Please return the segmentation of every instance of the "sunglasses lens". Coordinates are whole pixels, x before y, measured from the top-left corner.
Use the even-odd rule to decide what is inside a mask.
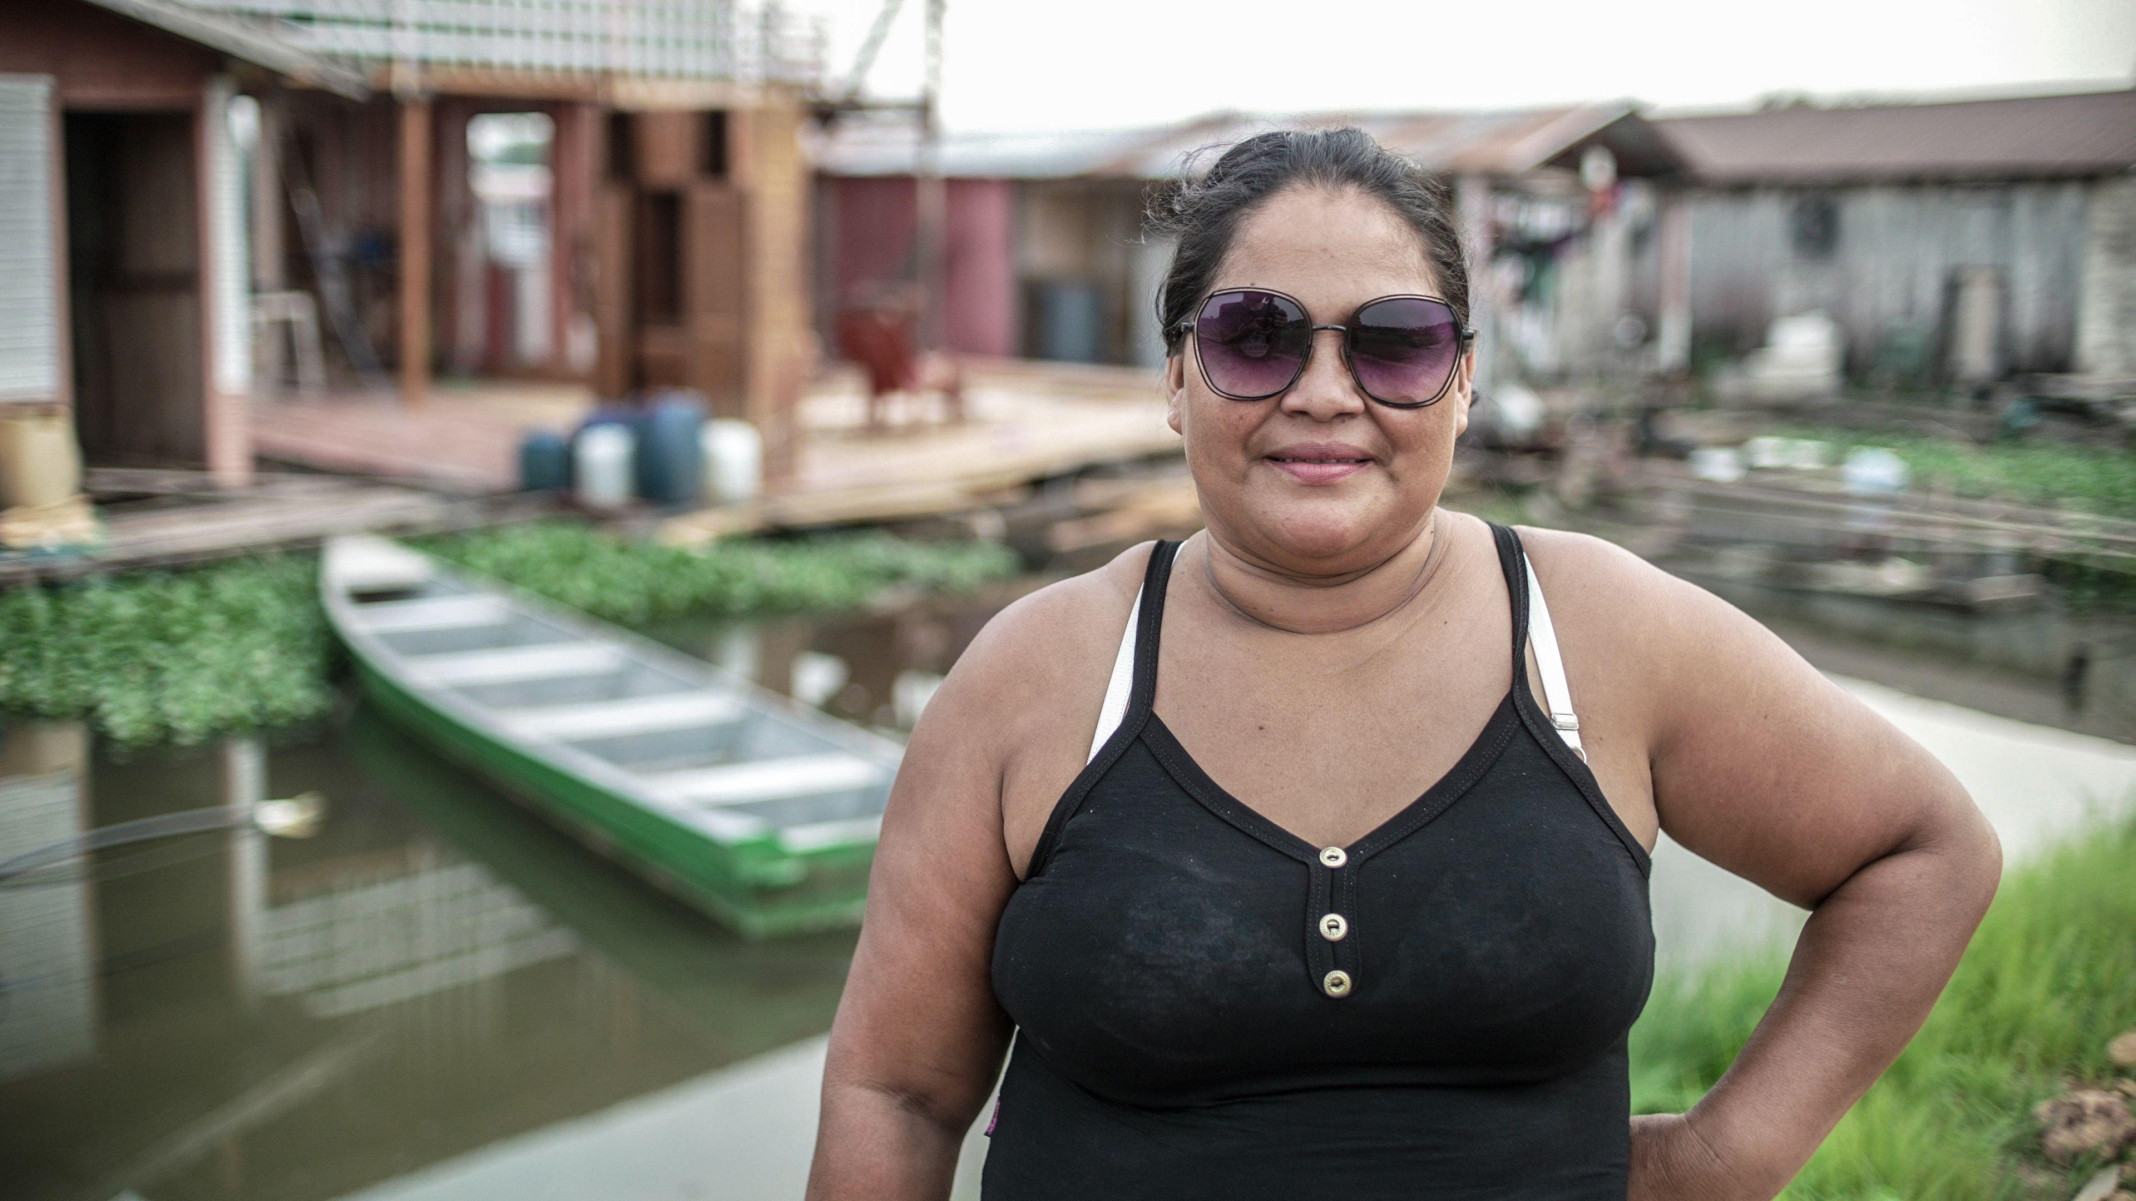
[[[1416,297],[1396,297],[1368,304],[1358,312],[1350,336],[1350,355],[1360,385],[1374,398],[1391,404],[1422,404],[1437,399],[1450,380],[1461,349],[1461,326],[1451,308],[1442,302]]]
[[[1232,398],[1259,399],[1275,395],[1289,386],[1298,374],[1312,333],[1304,310],[1286,297],[1262,291],[1241,290],[1216,293],[1206,301],[1195,324],[1196,347],[1207,383],[1216,391]]]

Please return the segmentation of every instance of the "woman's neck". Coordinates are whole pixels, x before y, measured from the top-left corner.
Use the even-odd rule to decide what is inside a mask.
[[[1421,532],[1383,560],[1349,573],[1330,576],[1298,575],[1231,549],[1206,530],[1200,537],[1200,581],[1219,607],[1252,626],[1296,634],[1335,634],[1356,630],[1404,613],[1413,615],[1444,559],[1449,525],[1436,507]]]

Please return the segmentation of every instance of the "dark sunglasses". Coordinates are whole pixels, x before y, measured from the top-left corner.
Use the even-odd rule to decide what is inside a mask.
[[[1235,288],[1210,293],[1194,319],[1179,322],[1168,331],[1175,338],[1192,331],[1202,378],[1213,391],[1232,400],[1257,401],[1277,396],[1297,383],[1309,359],[1315,334],[1321,330],[1341,331],[1344,361],[1363,392],[1374,401],[1395,408],[1423,408],[1442,398],[1475,331],[1463,326],[1448,301],[1426,295],[1390,295],[1361,303],[1346,324],[1314,324],[1299,300],[1269,289]]]

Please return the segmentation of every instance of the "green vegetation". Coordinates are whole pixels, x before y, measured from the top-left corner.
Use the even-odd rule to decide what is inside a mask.
[[[1013,552],[992,543],[918,543],[876,534],[830,536],[795,541],[741,540],[718,543],[702,553],[619,538],[574,523],[543,522],[483,534],[430,540],[423,547],[473,570],[610,621],[629,624],[688,613],[737,616],[860,606],[893,587],[931,592],[963,592],[1017,570]]]
[[[2078,840],[2010,875],[1937,1007],[1909,1049],[1843,1121],[1785,1196],[1796,1201],[2014,1201],[2039,1195],[2068,1198],[2095,1164],[2050,1169],[2036,1151],[2032,1105],[2061,1091],[2067,1079],[2101,1080],[2112,1072],[2104,1048],[2113,1035],[2136,1024],[2136,1002],[2128,988],[2136,973],[2136,822],[2125,822]],[[1728,1065],[1777,991],[1785,963],[1767,956],[1660,983],[1631,1037],[1634,1108],[1640,1112],[1678,1111],[1692,1104]],[[2026,1170],[2056,1182],[2046,1195],[2027,1191]]]
[[[1813,438],[1833,443],[1841,455],[1858,446],[1888,447],[1906,463],[1919,485],[1947,488],[1964,496],[2008,498],[2028,503],[2065,506],[2123,518],[2136,518],[2136,458],[2124,450],[2049,443],[2004,442],[1978,446],[1958,439],[1876,434],[1864,431],[1819,427],[1800,427],[1777,431],[1787,437]]]
[[[185,571],[105,578],[58,588],[24,588],[0,593],[0,711],[86,719],[115,744],[196,743],[221,734],[312,720],[327,713],[335,698],[330,676],[335,650],[316,598],[316,556],[291,553]],[[1014,555],[994,544],[919,544],[878,535],[722,543],[701,554],[620,538],[571,523],[557,522],[427,540],[427,547],[442,556],[624,625],[689,612],[734,616],[856,606],[896,589],[961,592],[1016,571]]]
[[[161,573],[99,580],[56,589],[30,587],[0,593],[0,708],[44,716],[85,718],[116,743],[199,742],[218,733],[284,724],[318,717],[330,707],[331,640],[314,596],[314,563],[309,557],[277,556],[177,574]]]

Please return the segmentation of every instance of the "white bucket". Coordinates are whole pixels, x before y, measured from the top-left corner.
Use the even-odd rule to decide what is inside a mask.
[[[585,509],[612,510],[626,506],[632,497],[634,437],[626,427],[614,424],[601,424],[585,429],[578,438],[574,454],[576,499]]]
[[[755,427],[743,420],[715,419],[705,423],[699,436],[704,461],[705,499],[711,504],[738,504],[756,499],[760,492],[763,454],[762,439]]]

